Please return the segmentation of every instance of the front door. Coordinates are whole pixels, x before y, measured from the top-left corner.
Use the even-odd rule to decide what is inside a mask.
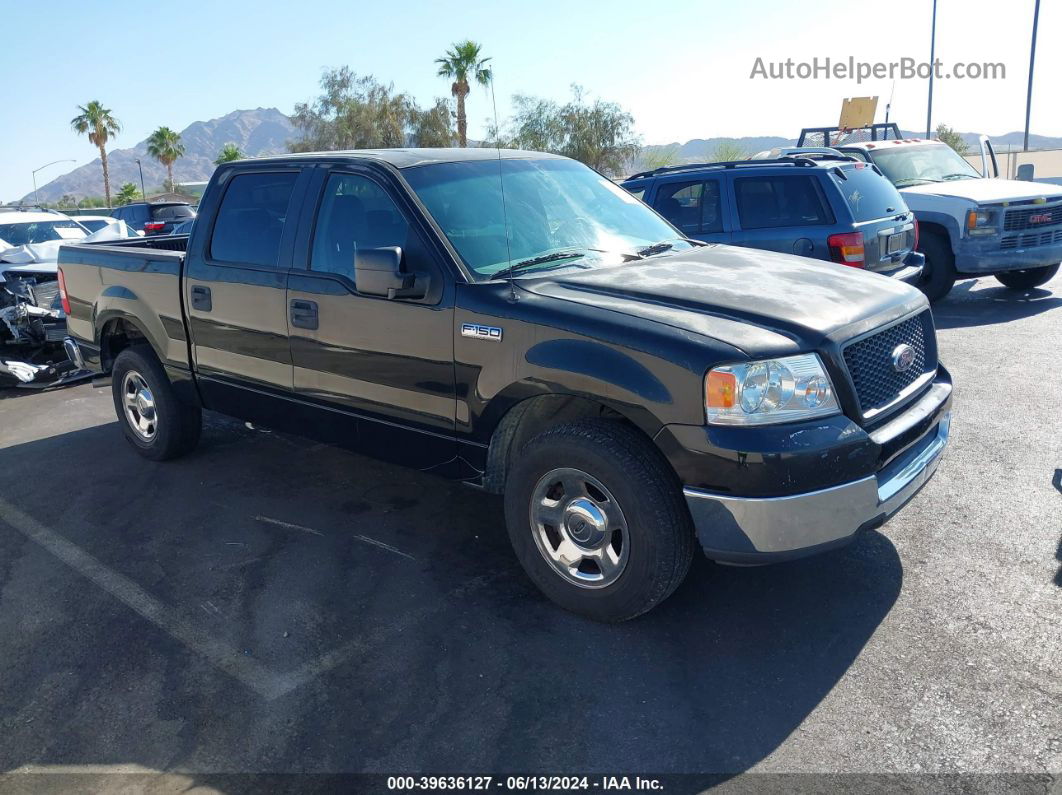
[[[708,242],[728,242],[730,237],[725,220],[726,215],[725,198],[720,177],[703,179],[672,179],[659,182],[656,187],[652,202],[654,209],[680,230],[688,237]]]
[[[453,280],[442,278],[443,266],[436,251],[428,246],[428,230],[420,225],[405,198],[385,177],[355,170],[330,172],[324,182],[310,238],[296,256],[308,260],[292,271],[289,282],[288,304],[295,397],[324,407],[335,423],[357,420],[357,448],[373,456],[426,470],[452,461],[456,455],[455,428],[456,395],[453,356]],[[353,263],[359,251],[393,246],[402,249],[404,271],[429,273],[428,295],[417,299],[391,298],[359,294]]]

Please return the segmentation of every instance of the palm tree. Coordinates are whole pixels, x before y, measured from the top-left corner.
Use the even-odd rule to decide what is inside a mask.
[[[71,120],[71,127],[77,134],[87,134],[89,141],[98,147],[102,164],[106,201],[110,207],[110,192],[108,162],[106,148],[109,138],[118,134],[121,130],[121,123],[111,115],[111,111],[103,107],[99,101],[91,101],[85,106],[78,106],[80,114]]]
[[[166,167],[168,175],[167,190],[174,191],[174,186],[172,166],[176,159],[184,155],[185,150],[180,138],[180,134],[164,125],[152,133],[147,140],[147,153]]]
[[[237,144],[233,142],[228,142],[223,147],[218,156],[214,161],[215,165],[219,165],[241,159],[247,157],[239,148]]]
[[[492,78],[491,68],[486,64],[491,58],[480,58],[481,45],[470,40],[454,44],[444,57],[435,59],[439,67],[437,75],[452,79],[451,93],[457,100],[457,123],[460,147],[467,147],[467,119],[465,109],[465,98],[470,92],[469,79],[485,87],[489,85]]]
[[[116,197],[116,201],[117,205],[122,206],[126,205],[137,200],[140,190],[133,182],[127,182],[122,185],[120,190]]]

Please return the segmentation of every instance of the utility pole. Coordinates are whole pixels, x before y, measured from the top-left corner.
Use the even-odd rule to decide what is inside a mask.
[[[1032,94],[1033,88],[1033,81],[1037,36],[1039,9],[1040,11],[1040,0],[1035,1],[1030,58],[1030,63],[1028,76],[1027,103],[1024,132],[1024,138],[1023,151],[1028,151],[1029,147],[1029,136]]]
[[[930,63],[931,69],[929,79],[927,116],[926,131],[926,138],[931,140],[932,134],[932,126],[931,122],[932,116],[933,89],[935,68],[935,36],[937,9],[937,0],[933,0],[933,5],[931,35],[931,40]]]

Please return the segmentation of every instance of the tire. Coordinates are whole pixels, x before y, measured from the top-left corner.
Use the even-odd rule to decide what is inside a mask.
[[[1060,264],[1005,272],[996,274],[995,278],[1008,288],[1024,290],[1040,286],[1051,280],[1058,272]]]
[[[507,528],[516,556],[532,581],[548,598],[567,610],[602,622],[626,621],[649,610],[669,596],[685,578],[693,555],[694,532],[679,482],[661,453],[639,433],[617,422],[590,420],[553,427],[536,436],[519,452],[507,478],[504,496]],[[587,553],[573,570],[574,553]],[[547,545],[562,561],[555,562],[547,555]]]
[[[919,251],[925,255],[926,260],[921,281],[916,285],[932,303],[944,298],[954,286],[957,276],[954,263],[954,257],[948,237],[936,232],[924,232],[919,244]]]
[[[118,355],[112,370],[112,395],[115,408],[124,436],[138,453],[151,460],[164,460],[178,457],[192,450],[197,444],[201,433],[202,417],[200,408],[179,401],[163,368],[152,350],[148,346],[138,345],[124,350]]]

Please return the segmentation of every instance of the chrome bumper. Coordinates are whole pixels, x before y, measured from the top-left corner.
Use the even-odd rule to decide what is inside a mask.
[[[77,342],[70,337],[66,337],[63,341],[63,346],[66,353],[71,362],[79,369],[85,369],[85,362]]]
[[[933,475],[948,441],[951,411],[940,417],[935,430],[879,473],[854,481],[818,491],[772,498],[745,498],[713,493],[687,487],[683,491],[705,554],[715,560],[740,563],[757,563],[799,557],[846,543],[860,530],[879,526],[904,506]],[[952,390],[949,385],[943,394],[932,391],[908,412],[924,418],[948,398]],[[895,436],[907,429],[898,425]]]

